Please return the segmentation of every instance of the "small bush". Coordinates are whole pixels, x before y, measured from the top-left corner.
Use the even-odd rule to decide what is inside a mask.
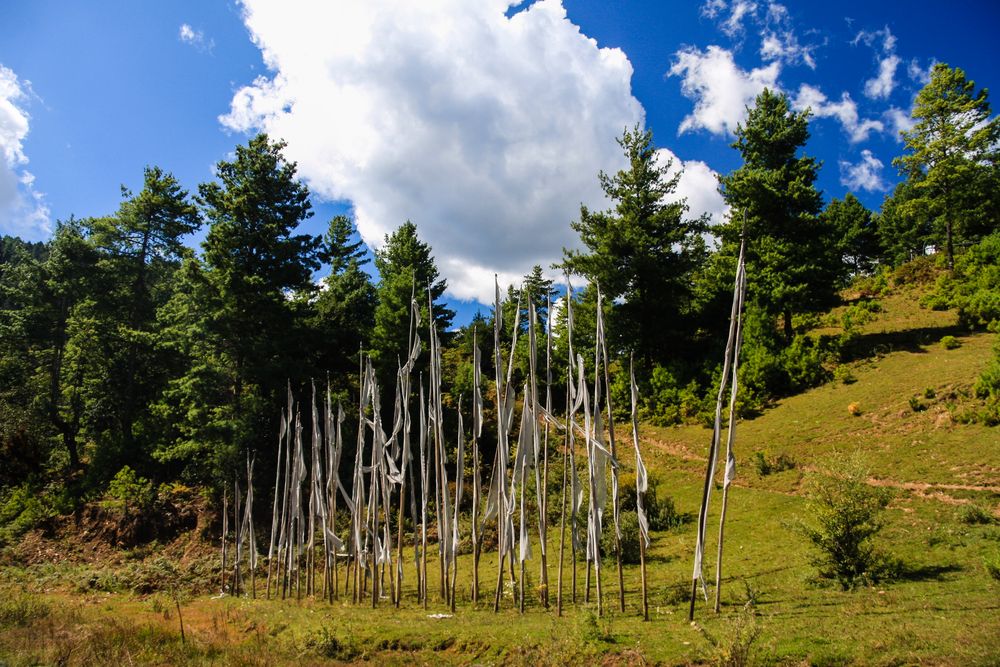
[[[626,564],[636,564],[640,562],[640,532],[638,516],[635,511],[620,512],[621,548],[621,561]],[[615,539],[615,531],[612,517],[606,516],[602,527],[601,548],[602,553],[606,556],[614,555]]]
[[[851,402],[847,407],[848,412],[853,416],[860,416],[862,413],[859,403],[855,402]]]
[[[849,385],[855,383],[857,380],[850,367],[845,365],[839,365],[834,372],[834,379],[842,384]]]
[[[304,649],[321,657],[335,660],[348,661],[352,660],[360,654],[358,648],[348,641],[338,638],[334,630],[324,626],[304,639],[303,644]]]
[[[875,320],[875,316],[883,310],[879,302],[870,300],[861,300],[845,309],[842,315],[841,322],[843,329],[850,330],[856,326],[860,326]]]
[[[920,398],[916,396],[911,396],[908,401],[910,407],[913,412],[921,412],[927,409],[927,406],[921,402]]]
[[[936,391],[933,387],[929,387],[925,389],[923,394],[925,399],[934,399],[936,396]]]
[[[942,337],[940,342],[942,346],[945,350],[952,350],[961,347],[961,343],[955,336],[947,335]]]
[[[58,509],[53,502],[52,498],[42,490],[31,484],[24,484],[8,490],[7,496],[0,501],[0,547],[15,540],[28,531],[46,523],[59,514]]]
[[[830,476],[816,477],[810,488],[808,509],[811,521],[798,523],[799,529],[818,552],[813,560],[821,577],[836,580],[844,591],[853,588],[859,581],[872,582],[891,578],[895,567],[891,567],[891,561],[873,542],[883,525],[881,514],[891,498],[888,489],[870,486],[867,482],[868,472],[856,458],[836,461]]]
[[[659,482],[656,478],[650,478],[644,500],[644,504],[651,531],[659,531],[672,529],[683,523],[684,517],[678,513],[671,496],[658,494]],[[631,474],[620,477],[619,484],[620,512],[636,512],[636,495],[635,478]]]
[[[156,499],[156,492],[151,482],[147,479],[138,475],[127,465],[122,468],[108,484],[107,497],[121,502],[127,508],[146,509],[150,507]]]
[[[993,426],[1000,424],[1000,341],[994,347],[994,357],[978,379],[974,387],[975,396],[984,401],[983,407],[977,411],[976,417],[986,425]]]
[[[935,281],[939,273],[939,269],[936,266],[936,262],[934,256],[920,256],[896,268],[893,274],[893,281],[895,285],[912,285],[929,284]]]

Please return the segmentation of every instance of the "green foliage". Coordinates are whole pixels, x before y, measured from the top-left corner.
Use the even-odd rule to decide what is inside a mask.
[[[996,520],[988,508],[980,504],[971,504],[963,505],[958,514],[959,521],[964,524],[969,525],[987,525],[995,523]]]
[[[874,269],[876,259],[881,253],[876,232],[876,226],[871,212],[851,193],[847,193],[843,200],[832,199],[820,217],[835,230],[835,235],[839,240],[839,250],[852,275],[867,275]]]
[[[145,509],[151,506],[156,499],[157,495],[152,483],[147,479],[138,475],[128,466],[124,466],[108,484],[107,497],[121,502],[126,508]]]
[[[302,641],[303,650],[323,658],[340,661],[352,661],[360,655],[359,649],[349,640],[341,637],[331,628],[327,626],[322,626],[317,630],[306,636]]]
[[[933,302],[957,309],[961,323],[969,328],[984,329],[1000,327],[1000,233],[994,233],[973,246],[957,258],[954,273],[940,278],[932,295]]]
[[[994,356],[977,381],[974,387],[975,396],[984,401],[984,405],[978,412],[978,418],[984,423],[991,426],[1000,425],[1000,341],[994,347]]]
[[[877,301],[864,299],[850,305],[842,312],[841,325],[845,331],[851,331],[854,327],[866,324],[874,320],[877,314],[882,312],[882,305]]]
[[[665,366],[657,365],[653,368],[646,390],[641,393],[641,416],[652,423],[665,426],[680,423],[707,414],[713,406],[709,405],[710,399],[696,380],[692,379],[687,384],[680,386],[678,377],[680,373]],[[627,386],[622,386],[621,399],[627,399]],[[625,400],[618,400],[617,405],[627,407]],[[620,374],[623,384],[628,383],[624,373]]]
[[[34,485],[24,484],[6,489],[0,507],[0,546],[7,544],[17,539],[26,532],[43,524],[57,516],[59,508],[53,506],[50,498]]]
[[[371,346],[372,357],[379,365],[382,377],[389,387],[397,369],[397,360],[405,356],[411,320],[410,309],[411,298],[416,301],[421,317],[421,327],[417,334],[424,340],[424,356],[428,354],[427,331],[431,304],[434,311],[434,320],[440,335],[450,329],[454,312],[444,306],[442,299],[447,286],[446,280],[440,278],[430,246],[419,238],[416,226],[408,220],[392,233],[386,235],[384,245],[376,252],[375,264],[381,278],[377,290],[378,303],[375,310]]]
[[[941,338],[940,342],[942,347],[946,350],[953,350],[961,347],[961,342],[955,337],[951,335],[946,335]]]
[[[659,493],[660,481],[656,478],[651,476],[648,480],[647,490],[644,497],[644,506],[651,531],[661,531],[673,529],[684,523],[685,517],[677,511],[673,500],[670,496]],[[620,508],[621,512],[637,512],[636,497],[635,478],[631,475],[622,475],[619,480],[619,488]]]
[[[914,127],[901,133],[908,152],[894,162],[908,178],[912,195],[905,205],[914,215],[930,220],[939,244],[944,246],[949,269],[954,266],[954,246],[956,240],[974,240],[982,235],[982,230],[995,224],[996,187],[996,160],[1000,138],[1000,120],[993,118],[986,89],[977,90],[961,69],[938,63],[932,68],[930,80],[916,96],[913,112]]]
[[[744,165],[720,179],[722,194],[735,213],[730,223],[722,228],[724,253],[735,254],[742,234],[748,240],[747,255],[748,297],[751,308],[758,309],[768,317],[782,319],[786,345],[793,337],[792,317],[796,313],[819,310],[834,302],[837,288],[845,272],[834,224],[820,216],[821,196],[815,186],[819,165],[815,159],[796,155],[808,139],[808,112],[793,112],[786,96],[765,90],[757,98],[744,123],[737,126],[735,147],[740,151]]]
[[[600,186],[615,208],[598,213],[582,206],[579,220],[571,223],[586,251],[565,250],[563,265],[570,272],[584,276],[592,285],[599,285],[607,303],[614,304],[614,315],[607,324],[611,347],[634,349],[647,364],[664,359],[668,350],[674,355],[691,344],[685,329],[692,299],[690,284],[692,273],[704,262],[705,246],[701,233],[707,225],[703,219],[685,219],[687,204],[670,196],[676,189],[681,173],[669,175],[670,164],[659,164],[651,130],[625,129],[619,141],[628,166],[614,175],[599,173]]]
[[[809,519],[798,524],[799,529],[816,550],[815,564],[821,577],[835,580],[846,591],[861,582],[874,582],[889,576],[886,566],[889,560],[873,541],[883,527],[881,515],[892,496],[887,489],[868,485],[868,472],[857,458],[836,460],[828,476],[817,476],[812,483],[809,495]]]
[[[636,564],[640,562],[640,530],[637,512],[629,510],[620,512],[620,533],[621,561],[626,564]],[[615,532],[614,523],[610,516],[606,516],[602,528],[602,533],[600,546],[602,553],[609,557],[615,552]]]
[[[796,468],[795,460],[790,456],[782,452],[775,456],[771,457],[767,456],[764,452],[756,451],[753,458],[753,463],[758,476],[762,477]]]

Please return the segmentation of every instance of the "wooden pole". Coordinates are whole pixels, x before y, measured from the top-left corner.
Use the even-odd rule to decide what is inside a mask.
[[[736,315],[736,342],[733,350],[732,369],[730,381],[731,389],[728,416],[728,426],[726,460],[726,467],[724,479],[722,504],[720,517],[718,547],[716,566],[714,611],[720,613],[724,532],[724,528],[728,502],[729,490],[735,466],[735,460],[733,452],[733,446],[735,434],[736,412],[736,403],[738,384],[738,367],[739,357],[742,340],[742,313],[745,289],[745,277],[744,250],[742,242],[737,271],[737,285],[735,299],[738,303]]]

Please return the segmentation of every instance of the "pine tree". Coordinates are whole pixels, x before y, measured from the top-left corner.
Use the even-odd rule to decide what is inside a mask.
[[[720,178],[722,192],[732,211],[732,220],[721,231],[727,252],[733,254],[742,233],[747,235],[748,298],[751,304],[768,316],[782,319],[786,345],[793,337],[793,314],[821,309],[835,300],[841,263],[833,230],[818,217],[822,207],[821,194],[815,187],[819,164],[811,157],[797,155],[808,139],[808,111],[792,112],[785,95],[765,89],[756,99],[754,107],[749,109],[746,121],[737,127],[734,147],[740,151],[744,164],[730,174]]]
[[[409,332],[411,295],[421,309],[421,317],[425,329],[429,319],[427,290],[433,303],[435,324],[442,334],[450,329],[454,313],[441,301],[448,284],[439,275],[430,246],[419,239],[416,226],[408,220],[391,234],[386,235],[384,245],[375,252],[375,264],[380,276],[378,288],[378,304],[375,311],[375,325],[372,336],[371,349],[383,377],[394,377],[398,359],[405,357]],[[427,333],[420,331],[422,338]]]
[[[992,118],[987,89],[976,91],[974,82],[968,79],[962,70],[938,62],[932,70],[930,81],[917,95],[913,109],[914,127],[901,133],[908,152],[894,161],[914,189],[911,204],[928,212],[938,235],[943,240],[949,269],[954,269],[954,247],[956,240],[973,241],[997,227],[996,206],[998,201],[997,164],[1000,153],[1000,119]],[[980,206],[985,200],[994,205],[985,211]]]
[[[596,213],[582,206],[579,220],[570,223],[588,252],[564,250],[563,267],[599,285],[606,301],[618,304],[608,324],[609,336],[620,347],[633,347],[645,363],[662,359],[669,348],[675,351],[686,344],[685,325],[691,300],[690,275],[704,261],[705,251],[701,233],[706,227],[705,219],[686,219],[687,205],[685,200],[672,199],[681,174],[669,175],[670,163],[663,164],[658,158],[651,131],[636,127],[624,132],[619,141],[628,165],[611,177],[602,171],[598,178],[606,195],[614,204],[614,209]]]

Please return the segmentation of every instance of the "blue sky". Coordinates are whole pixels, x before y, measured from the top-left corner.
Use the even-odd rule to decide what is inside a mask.
[[[935,60],[962,67],[979,87],[994,88],[998,80],[1000,5],[989,1],[952,3],[788,2],[717,0],[695,3],[606,0],[543,0],[512,5],[502,0],[278,2],[259,0],[203,2],[13,0],[0,4],[0,231],[42,240],[58,219],[111,213],[119,206],[121,185],[137,188],[148,163],[173,172],[192,193],[248,134],[262,129],[288,140],[288,154],[313,192],[316,214],[306,231],[321,233],[332,214],[351,211],[366,241],[374,243],[409,218],[431,244],[463,320],[492,292],[492,273],[513,281],[537,263],[547,266],[575,241],[568,225],[583,204],[604,207],[595,174],[622,166],[615,138],[625,126],[642,122],[654,131],[657,145],[686,170],[680,189],[695,213],[725,214],[713,178],[740,165],[730,136],[748,101],[765,85],[782,89],[798,107],[810,106],[814,115],[807,152],[823,161],[819,184],[827,200],[851,191],[875,209],[898,178],[891,161],[903,151],[896,132],[906,124],[915,94]]]

